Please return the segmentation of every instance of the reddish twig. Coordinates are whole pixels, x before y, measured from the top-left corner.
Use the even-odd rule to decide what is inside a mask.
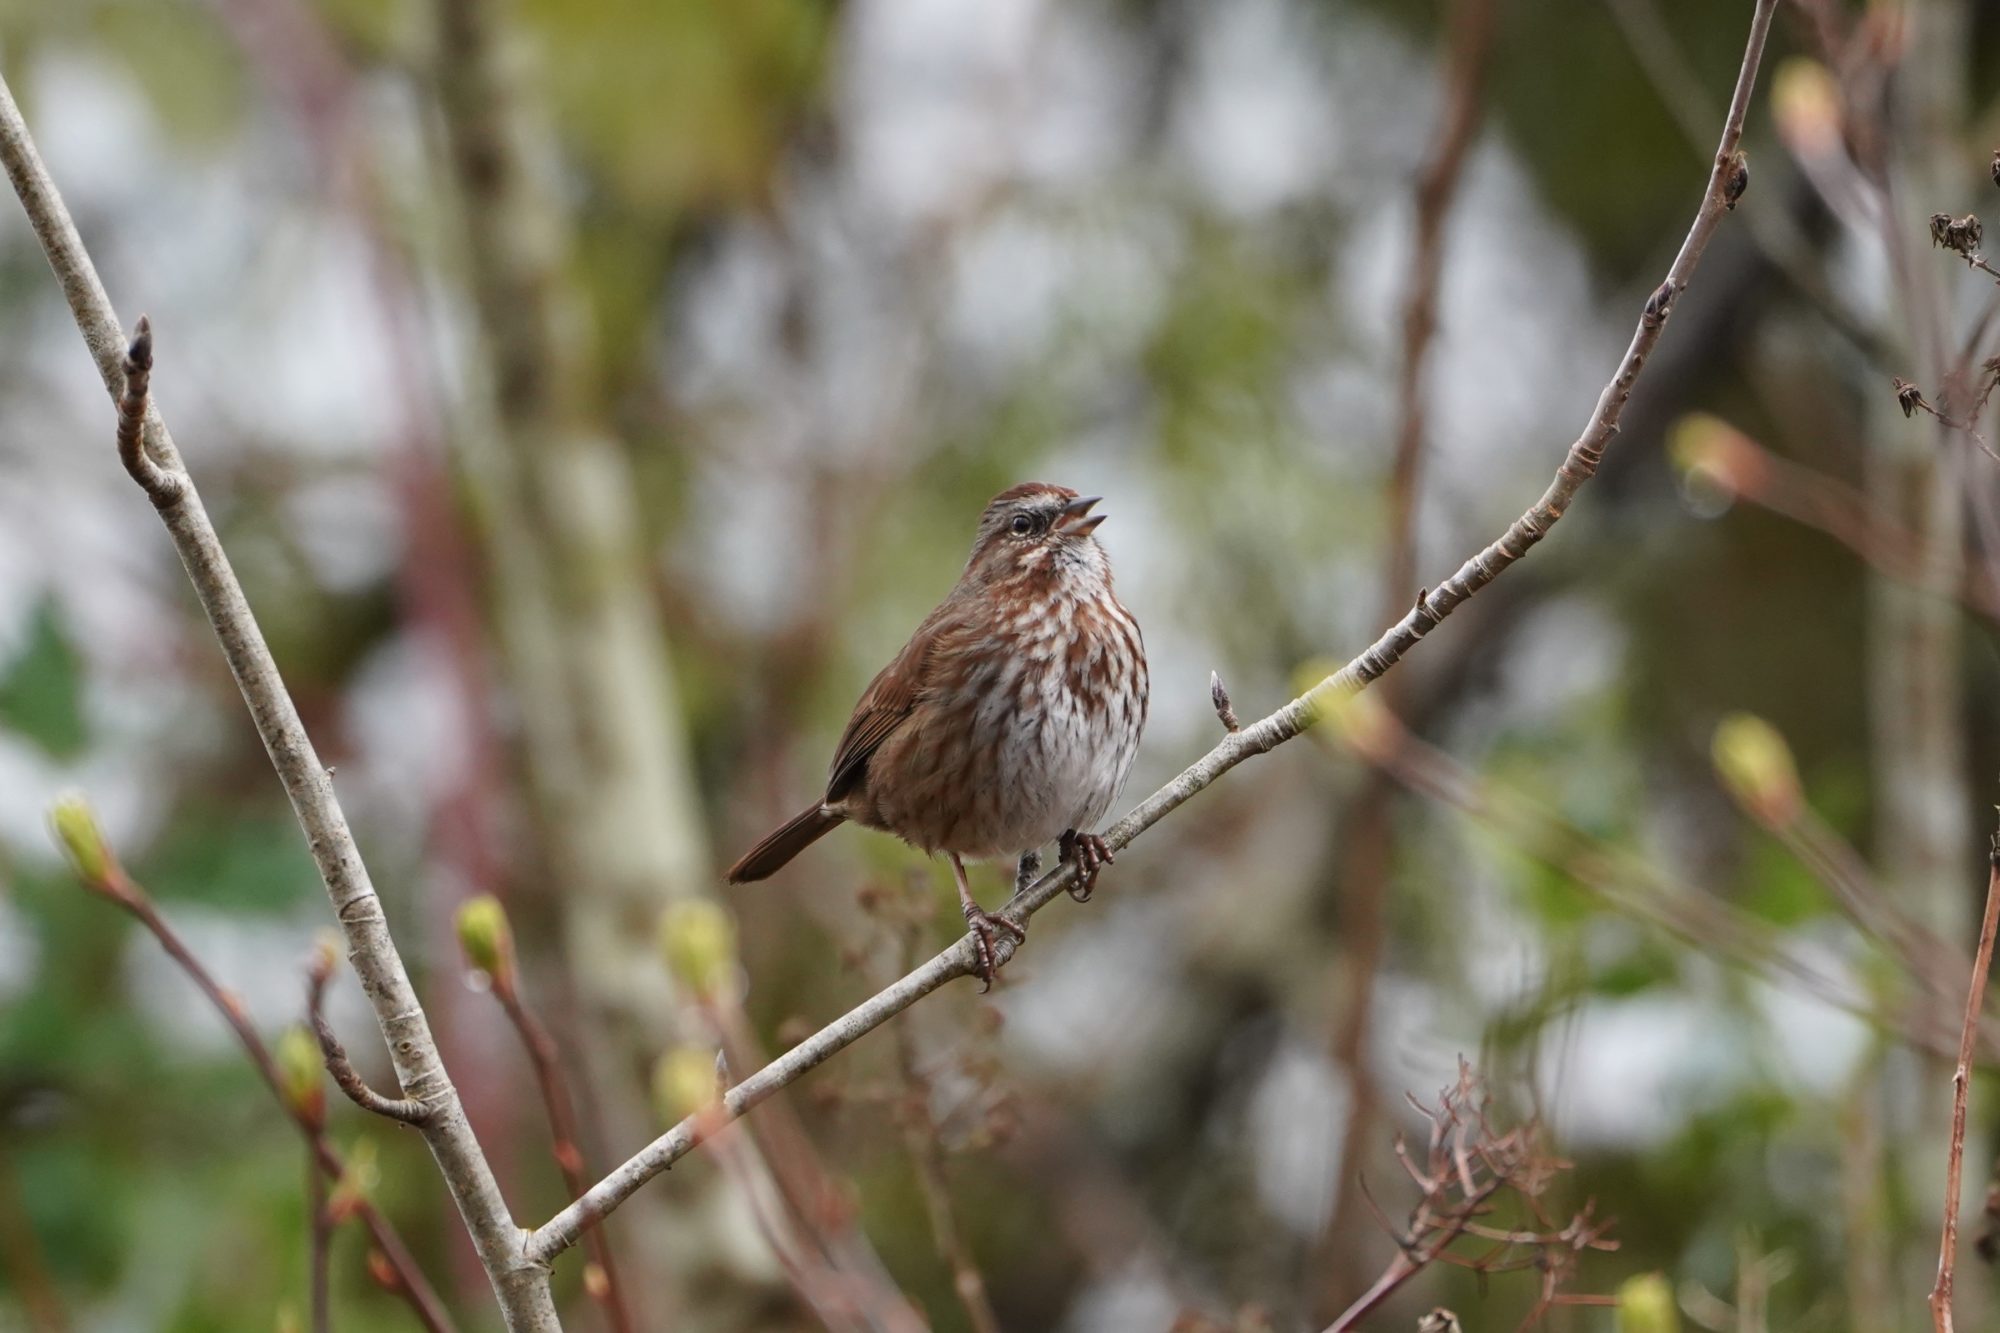
[[[1702,431],[1682,459],[1684,465],[1732,499],[1739,498],[1825,534],[1844,545],[1874,569],[1900,582],[1919,587],[1927,585],[1926,557],[1922,542],[1855,487],[1772,452],[1732,426],[1717,422]],[[1969,570],[1956,594],[1967,609],[2000,624],[2000,590],[1987,574]]]
[[[116,904],[141,924],[225,1020],[259,1076],[308,1143],[310,1154],[322,1177],[338,1182],[346,1177],[347,1164],[326,1135],[323,1121],[286,1094],[273,1054],[251,1022],[239,998],[218,983],[157,910],[147,893],[100,844],[97,862],[78,861],[76,869],[86,888]],[[403,1298],[429,1333],[456,1333],[454,1325],[397,1230],[371,1201],[355,1200],[352,1211],[367,1229],[375,1247],[383,1257],[388,1287]]]
[[[1980,934],[1966,1004],[1956,1068],[1953,1077],[1953,1110],[1940,1255],[1936,1279],[1929,1299],[1935,1333],[1953,1333],[1953,1290],[1963,1157],[1969,1087],[1978,1027],[1995,943],[1996,927],[2000,927],[2000,835],[1996,835],[1989,852],[1989,879]]]
[[[0,1148],[0,1261],[12,1290],[17,1294],[27,1333],[67,1333],[70,1323],[53,1277],[48,1268],[44,1252],[21,1200],[20,1192],[6,1151]]]
[[[1789,981],[1828,1005],[1901,1033],[1905,1040],[1926,1051],[1949,1055],[1953,1038],[1925,1011],[1913,1013],[1892,1012],[1859,996],[1801,956],[1789,951],[1776,929],[1709,892],[1674,880],[1649,862],[1629,854],[1565,822],[1533,802],[1470,771],[1450,755],[1416,738],[1387,709],[1358,707],[1344,728],[1344,741],[1365,761],[1379,768],[1408,789],[1457,810],[1495,831],[1523,854],[1560,872],[1614,911],[1662,929],[1709,954],[1776,981]],[[2000,1034],[1986,1032],[1989,1048],[2000,1049]]]
[[[1424,383],[1428,353],[1437,328],[1439,291],[1443,271],[1445,227],[1480,120],[1496,24],[1496,0],[1454,0],[1448,22],[1447,99],[1437,133],[1416,181],[1414,235],[1403,320],[1402,360],[1398,382],[1399,425],[1389,487],[1389,554],[1384,580],[1384,619],[1400,616],[1408,607],[1415,590],[1417,512],[1426,439]]]
[[[1431,1126],[1422,1162],[1415,1160],[1399,1135],[1395,1154],[1420,1193],[1404,1227],[1387,1227],[1399,1250],[1375,1281],[1327,1328],[1326,1333],[1347,1333],[1431,1264],[1443,1262],[1489,1275],[1535,1268],[1542,1276],[1538,1299],[1521,1328],[1532,1327],[1554,1304],[1591,1299],[1563,1297],[1560,1289],[1585,1251],[1618,1248],[1606,1235],[1610,1223],[1597,1220],[1589,1204],[1559,1227],[1551,1220],[1542,1199],[1551,1183],[1568,1164],[1550,1156],[1541,1148],[1539,1127],[1532,1123],[1502,1132],[1494,1127],[1484,1085],[1462,1060],[1458,1082],[1441,1093],[1435,1108],[1410,1100],[1410,1104]],[[1503,1195],[1515,1200],[1526,1225],[1502,1229],[1479,1222]],[[1479,1255],[1453,1254],[1452,1246],[1468,1236],[1493,1242]]]
[[[551,1138],[551,1152],[571,1201],[581,1197],[588,1185],[574,1107],[562,1072],[560,1051],[551,1033],[527,1007],[520,996],[512,966],[490,974],[491,990],[520,1039],[531,1065],[548,1122]],[[600,1226],[586,1238],[590,1264],[597,1268],[597,1277],[586,1276],[586,1289],[604,1310],[606,1321],[615,1333],[632,1333],[634,1328],[607,1235]]]
[[[1447,224],[1483,112],[1485,88],[1497,26],[1497,0],[1453,0],[1448,20],[1444,109],[1415,186],[1413,240],[1404,305],[1402,355],[1397,387],[1398,430],[1387,494],[1389,529],[1381,573],[1382,617],[1390,620],[1425,602],[1427,590],[1416,589],[1420,505],[1427,436],[1426,369],[1437,329]],[[1331,1052],[1352,1091],[1351,1110],[1342,1133],[1341,1160],[1355,1162],[1375,1130],[1381,1100],[1368,1050],[1376,982],[1387,944],[1393,790],[1384,777],[1371,775],[1348,809],[1338,876],[1348,891],[1342,896],[1338,947],[1342,957]],[[1352,1220],[1355,1196],[1344,1188],[1338,1192],[1321,1240],[1330,1306],[1348,1300],[1359,1280],[1349,1249],[1336,1241]]]
[[[306,1202],[309,1224],[309,1281],[311,1329],[316,1333],[331,1333],[329,1277],[332,1219],[328,1206],[326,1180],[320,1169],[316,1151],[309,1145],[306,1166]]]
[[[999,1333],[1001,1324],[989,1298],[987,1284],[959,1224],[949,1189],[939,1127],[932,1105],[933,1085],[923,1066],[915,1028],[907,1021],[896,1028],[898,1064],[904,1086],[902,1128],[906,1151],[925,1204],[937,1253],[951,1271],[954,1289],[974,1333]],[[920,955],[922,921],[913,914],[903,927],[903,965],[912,965]],[[1212,692],[1219,697],[1218,712],[1228,724],[1228,701],[1218,676],[1212,676]]]

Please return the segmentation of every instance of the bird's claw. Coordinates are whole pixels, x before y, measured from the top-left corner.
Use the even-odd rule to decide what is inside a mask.
[[[1070,831],[1064,834],[1059,844],[1061,860],[1076,864],[1077,874],[1067,891],[1072,899],[1078,902],[1088,902],[1092,897],[1098,873],[1102,866],[1114,863],[1115,857],[1101,836]]]
[[[975,971],[982,981],[981,994],[990,991],[998,971],[995,948],[995,932],[1005,932],[1013,936],[1017,943],[1025,941],[1026,928],[1002,916],[987,912],[975,906],[967,906],[964,913],[974,945]]]

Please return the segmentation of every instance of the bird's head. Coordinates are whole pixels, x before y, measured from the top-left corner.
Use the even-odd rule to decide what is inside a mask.
[[[1107,516],[1089,512],[1103,497],[1080,495],[1067,487],[1030,481],[996,495],[982,514],[967,573],[996,577],[1039,570],[1053,574],[1076,573],[1100,574],[1108,571],[1108,562],[1093,533]]]

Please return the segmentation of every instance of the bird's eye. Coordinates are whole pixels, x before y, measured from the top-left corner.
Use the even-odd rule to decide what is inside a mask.
[[[1026,536],[1035,529],[1034,519],[1025,514],[1018,514],[1013,519],[1010,526],[1012,533],[1018,536]]]

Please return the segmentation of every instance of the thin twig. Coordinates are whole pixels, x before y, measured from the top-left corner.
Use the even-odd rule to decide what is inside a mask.
[[[1642,369],[1711,238],[1728,212],[1727,184],[1777,0],[1757,0],[1745,54],[1718,149],[1697,213],[1665,280],[1649,299],[1618,368],[1543,496],[1496,541],[1483,549],[1344,668],[1272,714],[1230,735],[1103,835],[1115,853],[1231,769],[1297,736],[1321,720],[1328,709],[1385,673],[1457,607],[1480,591],[1544,537],[1601,463]],[[699,1143],[713,1122],[725,1122],[742,1114],[925,996],[974,970],[972,943],[967,936],[731,1088],[713,1117],[689,1117],[638,1151],[575,1202],[530,1234],[524,1247],[528,1262],[545,1263],[576,1242],[584,1231]],[[1002,912],[1018,925],[1067,890],[1075,875],[1067,862],[1009,900]],[[1003,933],[996,947],[996,964],[1013,956],[1015,941]]]
[[[1444,108],[1414,187],[1414,238],[1407,277],[1397,394],[1398,428],[1386,499],[1390,525],[1381,573],[1382,616],[1386,620],[1424,603],[1428,591],[1416,588],[1423,473],[1428,440],[1427,369],[1438,325],[1447,226],[1482,115],[1497,25],[1497,0],[1453,0],[1447,22]],[[1352,803],[1343,836],[1339,874],[1350,890],[1343,898],[1339,941],[1341,982],[1334,1014],[1332,1052],[1351,1089],[1351,1112],[1342,1131],[1341,1161],[1355,1161],[1373,1133],[1381,1099],[1368,1049],[1376,981],[1387,942],[1392,793],[1385,779],[1372,778]],[[1351,1264],[1338,1261],[1349,1251],[1332,1248],[1343,1223],[1351,1220],[1353,1196],[1344,1186],[1337,1195],[1321,1240],[1333,1301],[1345,1301],[1355,1283]]]
[[[143,438],[149,401],[149,387],[152,364],[152,334],[149,319],[143,315],[138,320],[123,363],[124,387],[119,397],[116,442],[121,461],[129,474],[141,487],[158,508],[168,507],[179,499],[183,483],[183,474],[169,472],[158,464],[146,450]]]
[[[960,1226],[951,1197],[939,1127],[932,1105],[933,1085],[924,1068],[915,1026],[906,1021],[895,1028],[898,1063],[904,1086],[902,1128],[907,1154],[924,1201],[938,1255],[951,1271],[954,1289],[974,1333],[999,1333],[1001,1324],[989,1298],[985,1280]],[[902,926],[904,965],[919,955],[921,921],[913,918]],[[1214,689],[1220,693],[1220,677],[1212,677]],[[1226,709],[1226,692],[1221,707]]]
[[[530,1062],[548,1121],[551,1138],[551,1154],[562,1176],[569,1199],[575,1200],[584,1193],[588,1185],[573,1103],[562,1073],[560,1053],[553,1036],[523,1002],[511,968],[492,978],[491,990],[520,1039]],[[603,1309],[607,1322],[616,1333],[632,1333],[634,1326],[618,1276],[612,1249],[602,1229],[595,1229],[587,1239],[591,1263],[597,1268],[602,1280],[586,1283],[586,1288]]]
[[[86,879],[86,887],[115,903],[141,923],[227,1023],[262,1081],[304,1137],[323,1177],[338,1182],[346,1176],[347,1164],[327,1136],[323,1124],[314,1124],[286,1094],[272,1053],[252,1023],[239,998],[219,984],[157,910],[147,892],[112,859],[100,880]],[[363,1198],[353,1208],[394,1276],[395,1287],[429,1333],[456,1333],[453,1323],[399,1233],[373,1203]]]
[[[1397,395],[1399,423],[1388,493],[1389,516],[1388,561],[1384,577],[1384,619],[1402,613],[1415,594],[1418,514],[1427,431],[1424,389],[1428,356],[1438,324],[1439,293],[1443,274],[1446,225],[1481,117],[1485,87],[1496,26],[1496,0],[1454,0],[1448,21],[1447,98],[1438,129],[1416,181],[1414,232],[1403,318],[1403,343]]]
[[[1363,758],[1412,791],[1457,810],[1495,832],[1522,853],[1563,874],[1615,912],[1660,928],[1705,952],[1774,982],[1789,981],[1827,1005],[1898,1033],[1917,1048],[1947,1056],[1953,1048],[1951,1034],[1928,1020],[1929,1013],[1888,1012],[1883,1002],[1864,998],[1786,947],[1778,931],[1711,892],[1671,879],[1650,862],[1622,851],[1564,821],[1537,804],[1470,771],[1449,754],[1416,738],[1385,708],[1349,730],[1346,741]],[[2000,1050],[2000,1039],[1987,1031],[1988,1047]]]
[[[0,1147],[0,1261],[12,1291],[16,1293],[27,1333],[68,1333],[69,1320],[43,1250],[21,1198],[21,1193],[4,1145]]]
[[[515,1224],[452,1084],[327,771],[318,758],[206,511],[158,412],[149,404],[144,408],[143,452],[181,482],[166,504],[148,488],[211,624],[315,859],[403,1089],[434,1108],[421,1130],[461,1214],[512,1333],[543,1333],[559,1327],[545,1266],[522,1258],[522,1229]],[[128,346],[108,297],[4,79],[0,79],[0,157],[115,404],[126,400],[126,355],[151,349]]]
[[[1770,451],[1733,427],[1719,427],[1702,445],[1699,457],[1690,460],[1695,470],[1728,494],[1830,536],[1888,578],[1914,586],[1926,585],[1925,557],[1920,540],[1856,487]],[[1958,599],[1970,610],[1991,621],[2000,622],[2000,590],[1986,574],[1969,570],[1957,591]]]
[[[412,1098],[391,1098],[370,1087],[354,1067],[324,1014],[324,989],[330,978],[335,955],[327,950],[315,959],[308,972],[308,1023],[320,1047],[327,1071],[339,1089],[359,1107],[375,1115],[410,1126],[420,1125],[430,1115],[430,1107]]]
[[[1703,152],[1715,108],[1699,76],[1653,0],[1610,0],[1608,7],[1632,55],[1694,152]],[[1753,202],[1746,211],[1746,231],[1766,260],[1871,362],[1882,363],[1887,355],[1881,336],[1869,327],[1843,294],[1830,285],[1812,265],[1813,242],[1780,198],[1769,207]]]
[[[332,1222],[328,1207],[326,1182],[315,1153],[309,1145],[306,1169],[306,1206],[308,1211],[310,1316],[313,1333],[331,1333],[329,1274]]]
[[[1996,927],[2000,927],[2000,835],[1996,835],[1989,852],[1989,884],[1961,1034],[1957,1065],[1953,1077],[1953,1110],[1941,1245],[1936,1280],[1929,1299],[1935,1333],[1953,1333],[1953,1290],[1963,1157],[1969,1085],[1979,1021],[1995,945]]]

